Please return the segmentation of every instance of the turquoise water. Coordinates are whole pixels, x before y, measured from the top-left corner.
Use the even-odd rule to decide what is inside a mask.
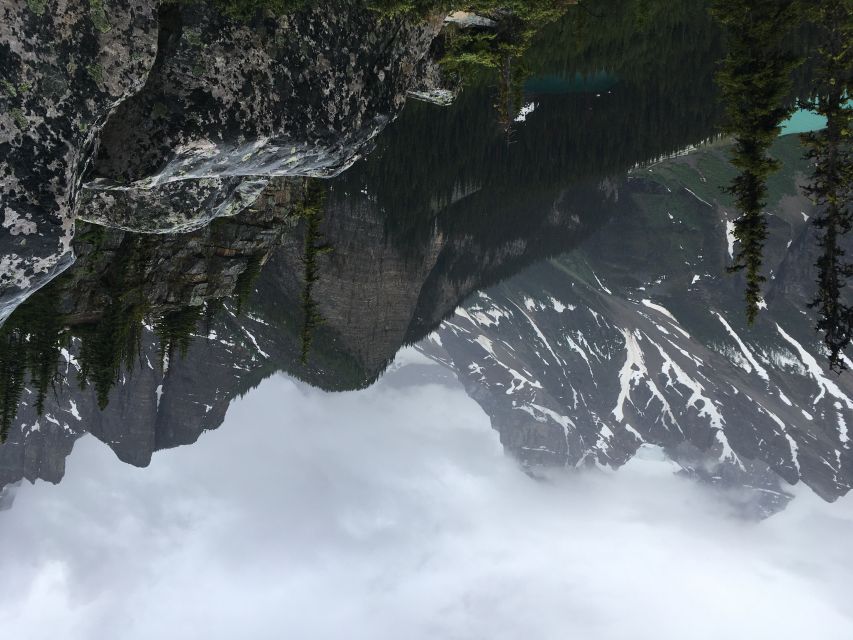
[[[826,126],[826,118],[808,110],[801,109],[795,112],[782,126],[781,135],[819,130]],[[848,102],[848,106],[853,105],[853,100]]]
[[[794,113],[782,126],[781,135],[800,133],[822,129],[826,126],[826,118],[811,111],[801,109]]]

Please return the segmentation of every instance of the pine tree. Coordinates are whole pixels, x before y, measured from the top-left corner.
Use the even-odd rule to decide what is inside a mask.
[[[814,89],[803,106],[823,115],[827,121],[826,128],[803,136],[808,158],[814,163],[810,183],[806,189],[819,211],[813,222],[818,231],[821,254],[816,263],[818,272],[816,297],[809,306],[818,310],[817,330],[823,333],[829,356],[829,368],[839,373],[846,368],[842,354],[853,338],[853,308],[842,296],[848,280],[853,274],[853,264],[845,259],[845,252],[841,245],[842,236],[853,228],[853,211],[850,204],[853,191],[853,108],[849,104],[850,77],[853,72],[853,4],[848,0],[827,0],[810,6],[807,16],[820,28],[821,44],[818,49]]]
[[[266,255],[262,253],[249,255],[245,269],[240,273],[235,284],[234,295],[236,298],[236,315],[241,315],[244,308],[254,290],[254,286],[257,279],[261,272]]]
[[[17,414],[24,386],[25,370],[25,358],[21,357],[26,347],[25,335],[20,331],[16,329],[6,332],[0,339],[0,443],[5,442],[10,428]]]
[[[164,313],[155,323],[155,332],[160,342],[160,350],[161,358],[167,353],[171,361],[176,348],[182,357],[185,357],[192,339],[192,334],[195,330],[204,313],[204,305],[190,306]]]
[[[25,384],[28,377],[34,394],[34,406],[38,414],[42,415],[48,391],[58,379],[57,371],[62,347],[65,343],[62,315],[57,311],[55,286],[48,286],[34,294],[17,308],[0,329],[0,442],[5,440],[18,412]]]
[[[116,253],[117,257],[101,282],[106,298],[106,304],[100,317],[92,325],[75,327],[75,334],[82,338],[78,357],[81,366],[78,376],[80,387],[85,388],[90,382],[94,386],[99,407],[104,410],[108,404],[110,392],[124,369],[131,372],[140,352],[144,318],[150,307],[150,303],[142,298],[133,283],[148,258],[141,246],[132,239],[126,239]]]
[[[749,323],[753,323],[757,315],[761,298],[763,251],[767,235],[767,224],[764,211],[767,196],[766,179],[778,169],[778,163],[768,156],[768,149],[779,134],[781,123],[793,112],[793,105],[785,104],[792,85],[792,72],[797,62],[787,49],[788,38],[799,14],[796,0],[716,0],[713,13],[726,30],[728,49],[718,80],[727,114],[727,130],[735,139],[732,162],[741,171],[729,188],[741,216],[735,221],[734,234],[740,245],[729,272],[745,271],[746,280],[746,316]]]
[[[320,229],[326,197],[325,189],[319,180],[313,179],[307,182],[303,201],[296,209],[295,214],[302,218],[306,223],[303,260],[304,270],[304,286],[302,296],[303,326],[301,333],[301,349],[300,360],[303,365],[307,364],[315,329],[324,322],[318,306],[313,296],[313,287],[319,277],[317,257],[331,251],[331,247],[323,242],[323,237]]]

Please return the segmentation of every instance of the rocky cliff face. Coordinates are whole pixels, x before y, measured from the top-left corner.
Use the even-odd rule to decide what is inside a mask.
[[[321,321],[317,331],[317,358],[303,367],[295,363],[283,363],[283,367],[326,389],[343,389],[363,386],[376,379],[402,345],[414,343],[434,329],[443,318],[476,289],[561,248],[573,246],[601,219],[586,212],[579,215],[575,200],[596,201],[601,208],[609,205],[607,192],[592,184],[564,190],[537,204],[545,213],[531,226],[530,209],[510,200],[486,208],[475,193],[465,205],[479,214],[486,209],[502,225],[489,237],[482,237],[463,224],[444,232],[439,224],[412,246],[388,235],[387,220],[369,193],[329,193],[319,235],[330,251],[318,256],[317,278],[310,292]],[[298,325],[303,319],[291,310],[299,308],[304,288],[304,227],[282,238],[282,248],[276,252],[260,277],[254,307],[259,313]],[[324,349],[346,355],[362,374],[357,378],[340,379],[340,371],[323,361]],[[462,201],[446,215],[464,221]]]
[[[69,265],[73,222],[84,173],[91,162],[93,149],[106,121],[120,103],[142,88],[155,59],[158,30],[155,0],[138,0],[130,3],[120,0],[9,0],[0,10],[0,195],[3,228],[0,232],[0,321],[6,318],[23,297]]]
[[[254,201],[272,176],[331,176],[348,167],[382,128],[399,112],[441,24],[440,18],[421,20],[383,16],[352,0],[276,17],[257,15],[250,24],[221,15],[212,3],[162,5],[158,10],[155,2],[21,0],[4,4],[2,27],[0,136],[3,224],[0,243],[3,319],[33,290],[69,265],[75,218],[130,230],[158,232],[195,230],[216,217],[234,215]]]
[[[70,325],[89,323],[100,318],[116,294],[145,303],[148,313],[155,315],[188,307],[200,307],[207,301],[228,299],[237,295],[237,288],[242,276],[250,277],[248,270],[262,268],[281,244],[283,236],[293,231],[298,222],[295,212],[304,198],[304,178],[276,178],[248,209],[238,216],[225,218],[192,232],[179,234],[134,234],[121,229],[88,224],[80,225],[74,247],[78,262],[51,290],[58,303],[59,311]],[[118,292],[111,278],[120,268],[126,273]]]
[[[256,18],[252,24],[238,23],[211,10],[205,5],[175,6],[162,11],[158,58],[143,90],[121,106],[103,133],[91,180],[87,185],[85,220],[132,230],[166,232],[199,227],[214,217],[235,214],[251,203],[272,176],[293,175],[327,177],[338,174],[358,159],[366,146],[402,108],[407,91],[418,81],[417,72],[442,24],[439,18],[422,21],[385,17],[357,3],[345,1],[278,17]]]
[[[100,151],[94,169],[93,189],[111,179],[136,190],[193,178],[215,178],[231,176],[334,175],[352,163],[363,143],[376,135],[404,104],[406,91],[415,83],[415,71],[441,27],[441,18],[421,22],[385,17],[354,2],[338,2],[278,17],[257,18],[253,24],[242,24],[212,11],[207,5],[176,6],[162,11],[158,58],[143,89],[121,106],[102,135]]]
[[[741,280],[723,273],[733,250],[729,234],[734,211],[710,177],[727,174],[719,151],[709,150],[634,172],[619,188],[619,199],[627,205],[575,251],[534,267],[498,286],[480,293],[457,310],[421,347],[423,352],[453,368],[471,394],[489,414],[506,448],[532,470],[539,466],[623,465],[645,443],[662,447],[688,471],[716,482],[756,487],[754,507],[765,514],[785,504],[777,475],[792,484],[802,480],[828,501],[846,493],[853,482],[853,466],[847,426],[853,419],[853,378],[829,373],[812,312],[807,307],[815,279],[810,203],[796,192],[790,171],[787,188],[777,188],[772,209],[766,306],[754,328],[744,326]],[[780,143],[777,152],[795,157],[797,146],[791,138]]]

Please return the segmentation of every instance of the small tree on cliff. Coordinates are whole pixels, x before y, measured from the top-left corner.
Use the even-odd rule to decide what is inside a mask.
[[[853,274],[853,265],[846,258],[840,239],[853,228],[851,200],[853,193],[853,109],[849,104],[850,77],[853,72],[853,4],[848,0],[827,0],[809,6],[807,17],[818,26],[821,37],[817,55],[818,61],[813,91],[803,106],[823,115],[827,121],[827,128],[802,136],[807,148],[807,156],[813,163],[811,181],[806,190],[818,208],[818,214],[813,221],[818,230],[821,253],[816,263],[818,269],[817,294],[810,306],[817,309],[819,314],[817,329],[824,334],[824,342],[828,350],[830,369],[840,372],[845,369],[843,354],[853,338],[853,309],[845,300],[843,294],[847,281]]]
[[[727,114],[726,130],[736,138],[732,162],[741,171],[729,187],[741,216],[735,222],[734,235],[741,245],[729,272],[744,271],[746,276],[746,318],[751,325],[757,316],[761,297],[763,250],[767,234],[767,225],[763,210],[766,204],[768,176],[778,169],[778,163],[767,155],[768,149],[779,134],[781,123],[793,112],[793,106],[786,106],[785,101],[791,88],[791,73],[796,63],[786,48],[787,37],[798,15],[797,3],[793,0],[716,0],[713,13],[724,27],[727,35],[728,51],[718,78]]]

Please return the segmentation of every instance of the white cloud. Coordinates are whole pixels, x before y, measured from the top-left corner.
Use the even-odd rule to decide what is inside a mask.
[[[383,384],[361,393],[327,395],[275,377],[233,405],[224,425],[192,446],[157,454],[148,470],[124,466],[101,444],[88,437],[77,444],[62,485],[22,486],[13,509],[0,515],[0,617],[5,638],[43,639],[242,638],[454,639],[577,638],[590,639],[853,638],[848,592],[853,562],[846,550],[853,521],[853,500],[827,505],[803,491],[786,511],[758,525],[732,519],[725,504],[703,488],[637,461],[617,474],[587,473],[555,477],[551,483],[530,481],[503,453],[484,413],[460,390],[433,385],[399,390]]]

